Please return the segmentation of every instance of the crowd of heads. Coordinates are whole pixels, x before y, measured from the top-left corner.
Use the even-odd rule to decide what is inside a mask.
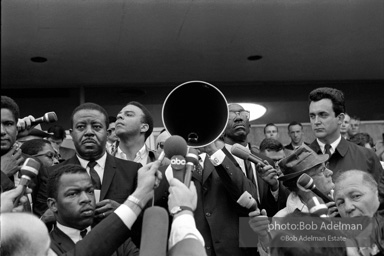
[[[305,202],[314,195],[298,186],[298,180],[304,174],[308,175],[319,191],[325,195],[331,195],[333,191],[335,206],[341,217],[375,216],[380,206],[379,183],[372,174],[364,170],[353,169],[340,171],[331,170],[328,165],[332,156],[316,152],[304,142],[305,136],[302,124],[293,120],[287,127],[291,144],[284,146],[280,141],[278,126],[273,123],[266,124],[263,130],[265,136],[257,150],[275,163],[270,167],[277,170],[277,179],[290,192]],[[74,109],[70,117],[71,126],[69,130],[77,155],[81,158],[91,161],[99,159],[108,151],[107,143],[114,144],[124,150],[134,142],[140,148],[153,132],[154,126],[153,117],[147,108],[139,102],[131,101],[125,105],[115,117],[109,115],[103,107],[94,103],[84,103]],[[67,164],[50,173],[47,182],[47,204],[57,220],[64,225],[81,230],[93,224],[96,202],[93,182],[86,169],[78,165]],[[344,94],[339,90],[332,88],[318,88],[309,93],[309,120],[314,134],[319,145],[334,143],[340,135],[351,143],[377,152],[377,147],[369,134],[359,131],[360,120],[357,116],[350,117],[346,112]],[[62,126],[54,125],[47,130],[48,137],[24,141],[20,148],[23,154],[38,159],[46,169],[59,163],[60,148],[66,138],[66,133]],[[224,132],[220,137],[220,148],[237,143],[248,147],[248,136],[251,132],[250,113],[240,105],[235,103],[228,106],[229,116]],[[18,134],[17,124],[20,117],[20,111],[16,103],[8,96],[1,96],[2,141],[1,148],[1,155],[8,153],[15,144]],[[165,141],[172,135],[164,128],[157,137],[154,151],[160,153],[163,149]],[[287,255],[302,255],[318,251],[298,243]],[[282,246],[273,246],[278,241],[272,240],[271,255],[280,255]],[[14,246],[14,237],[5,236],[4,240],[8,241],[6,246]],[[4,215],[3,224],[9,215]],[[340,250],[335,249],[335,253],[340,253]]]

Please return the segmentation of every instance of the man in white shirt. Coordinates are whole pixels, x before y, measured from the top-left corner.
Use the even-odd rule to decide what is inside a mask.
[[[115,157],[126,160],[134,161],[143,165],[154,161],[158,158],[158,154],[154,151],[152,151],[146,146],[145,142],[151,134],[153,130],[153,119],[151,114],[145,106],[138,102],[132,101],[127,104],[118,114],[115,128],[116,134],[119,139],[117,150],[115,154]]]
[[[346,110],[344,96],[343,92],[337,89],[324,87],[326,88],[318,88],[309,93],[309,114],[310,120],[316,139],[309,146],[318,154],[327,154],[330,156],[328,162],[329,169],[336,175],[340,171],[355,169],[363,170],[372,174],[379,185],[379,197],[381,202],[384,203],[384,171],[377,156],[372,150],[358,146],[344,139],[340,133],[340,127],[344,119]]]

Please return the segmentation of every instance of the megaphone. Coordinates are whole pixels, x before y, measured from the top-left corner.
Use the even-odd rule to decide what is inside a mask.
[[[166,98],[162,110],[162,118],[164,126],[171,135],[178,135],[185,139],[188,146],[195,148],[207,146],[218,139],[225,130],[228,120],[228,104],[226,99],[222,92],[213,85],[203,81],[189,81],[178,86],[171,91]]]

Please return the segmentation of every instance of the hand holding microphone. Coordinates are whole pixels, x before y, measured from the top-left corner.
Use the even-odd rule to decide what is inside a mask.
[[[165,141],[164,146],[164,150],[165,156],[170,159],[171,159],[171,165],[173,173],[173,177],[176,178],[182,182],[184,182],[185,178],[186,168],[186,162],[187,164],[185,157],[187,154],[188,149],[186,141],[180,136],[176,135],[173,135]]]
[[[52,123],[57,121],[58,120],[57,116],[55,112],[46,112],[42,117],[36,118],[35,118],[31,115],[28,116],[18,120],[17,127],[19,131],[22,131],[30,129],[32,127],[36,126],[37,124],[44,123]]]
[[[16,207],[19,203],[19,201],[21,197],[25,194],[26,187],[29,185],[30,181],[38,175],[40,167],[40,163],[35,160],[36,159],[31,158],[27,158],[22,166],[20,170],[21,173],[21,177],[19,185],[23,186],[23,189],[21,194],[15,199],[14,204]]]
[[[303,173],[299,178],[297,181],[297,185],[300,190],[305,191],[311,191],[321,198],[325,203],[333,202],[334,200],[317,189],[312,178],[307,174],[305,173]]]

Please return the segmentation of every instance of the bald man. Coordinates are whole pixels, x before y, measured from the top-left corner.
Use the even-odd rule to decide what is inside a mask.
[[[50,240],[47,228],[44,223],[35,216],[27,213],[1,213],[1,255],[34,256],[55,255],[50,249]]]

